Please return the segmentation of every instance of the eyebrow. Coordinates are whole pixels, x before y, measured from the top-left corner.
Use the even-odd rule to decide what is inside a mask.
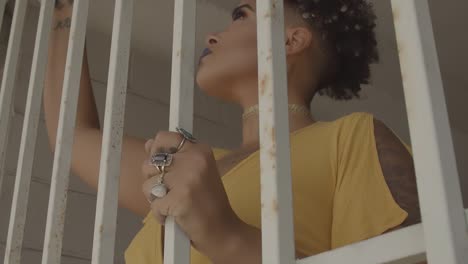
[[[252,6],[248,4],[244,4],[244,5],[239,6],[235,8],[232,12],[232,16],[233,16],[240,10],[244,8],[248,8],[249,9],[253,12],[255,12],[255,11]]]

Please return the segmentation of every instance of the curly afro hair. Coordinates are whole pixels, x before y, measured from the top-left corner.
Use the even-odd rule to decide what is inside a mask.
[[[322,39],[322,45],[330,56],[328,56],[326,65],[322,72],[319,82],[318,91],[319,95],[326,95],[337,100],[349,100],[354,97],[359,98],[359,93],[361,89],[361,84],[369,84],[370,72],[370,64],[378,62],[379,58],[377,47],[377,43],[374,30],[376,17],[373,10],[373,5],[366,0],[285,0],[285,4],[294,8],[298,13],[312,28]]]

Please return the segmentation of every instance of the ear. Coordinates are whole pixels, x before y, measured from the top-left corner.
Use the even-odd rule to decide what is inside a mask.
[[[309,48],[313,42],[313,37],[312,33],[308,28],[304,27],[289,27],[285,29],[286,45],[286,55],[291,55],[298,54]]]

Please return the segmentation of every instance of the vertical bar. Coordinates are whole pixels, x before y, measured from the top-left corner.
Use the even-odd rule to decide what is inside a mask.
[[[465,209],[465,217],[466,227],[468,231],[468,209]]]
[[[1,194],[3,179],[5,172],[6,151],[8,139],[10,118],[12,114],[12,102],[16,77],[17,64],[20,51],[21,42],[24,26],[27,4],[27,0],[17,0],[15,6],[11,28],[3,76],[0,92],[0,194]]]
[[[189,131],[193,131],[193,108],[194,86],[194,69],[196,17],[196,1],[174,0],[174,23],[173,44],[170,110],[170,118],[169,129],[174,132],[176,127],[182,127]],[[166,219],[165,232],[165,241],[164,264],[186,264],[190,263],[190,242],[183,232],[176,224],[172,216]]]
[[[8,0],[0,0],[0,31],[1,31],[3,23],[4,14],[7,1]]]
[[[41,110],[41,101],[44,84],[45,72],[46,68],[42,66],[46,65],[47,56],[48,38],[50,31],[52,18],[53,4],[54,0],[46,0],[41,2],[41,7],[36,36],[36,41],[33,58],[31,75],[29,84],[27,101],[23,125],[22,136],[18,161],[13,198],[4,263],[20,263],[21,250],[23,239],[25,219],[26,217],[33,162],[35,150],[38,124]]]
[[[0,90],[0,196],[2,193],[2,188],[5,171],[6,153],[7,144],[9,136],[9,127],[11,119],[13,115],[13,109],[14,107],[11,103],[13,98],[14,88],[14,84],[16,77],[17,63],[19,55],[19,46],[21,45],[22,33],[23,33],[25,14],[27,5],[20,0],[20,3],[16,2],[9,39],[2,82]],[[6,3],[0,3],[3,4],[3,11]]]
[[[101,158],[95,223],[92,262],[94,264],[114,263],[114,252],[118,205],[119,183],[122,142],[124,122],[125,105],[127,85],[128,69],[130,49],[134,0],[117,0],[115,6],[114,22],[113,29],[107,92]]]
[[[458,175],[457,174],[456,163],[441,76],[427,0],[392,0],[392,5],[402,72],[405,96],[407,108],[418,185],[418,189],[421,205],[422,219],[427,255],[429,263],[465,263],[468,258],[468,239]]]
[[[89,0],[74,1],[73,11],[64,79],[57,135],[57,142],[55,152],[50,194],[44,246],[43,252],[42,264],[58,264],[60,263],[65,216],[70,170],[72,151],[74,136],[74,129],[80,84],[85,38],[86,28],[88,13]]]
[[[261,174],[262,228],[262,263],[277,264],[294,263],[295,259],[294,248],[292,188],[291,180],[290,159],[289,126],[287,104],[287,82],[284,40],[284,10],[283,1],[269,0],[257,0],[258,63],[260,124],[260,152]]]
[[[1,145],[6,143],[2,143],[2,141],[0,138],[0,198],[2,194],[3,179],[4,175],[4,165],[5,159],[3,149],[7,147],[5,144],[5,146]],[[0,32],[1,32],[2,27],[5,8],[7,0],[0,0]],[[9,124],[5,125],[7,126],[6,130],[6,134],[10,134],[8,128]],[[5,135],[5,137],[4,142],[8,142],[8,135]],[[0,130],[2,129],[1,126],[5,124],[0,123]],[[3,109],[3,106],[0,106],[0,111]],[[3,117],[3,114],[0,112],[0,116]],[[10,112],[8,112],[8,115],[10,115]],[[8,123],[11,121],[9,120],[8,119]],[[4,101],[2,100],[0,99],[0,101]],[[3,87],[2,90],[4,90]]]

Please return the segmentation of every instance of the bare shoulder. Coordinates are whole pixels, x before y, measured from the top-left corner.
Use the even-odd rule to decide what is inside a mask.
[[[395,200],[399,205],[403,209],[408,213],[408,217],[399,228],[415,224],[421,221],[417,191],[415,174],[412,156],[411,155],[396,135],[381,121],[374,118],[374,132],[377,150],[381,167],[387,184]]]

